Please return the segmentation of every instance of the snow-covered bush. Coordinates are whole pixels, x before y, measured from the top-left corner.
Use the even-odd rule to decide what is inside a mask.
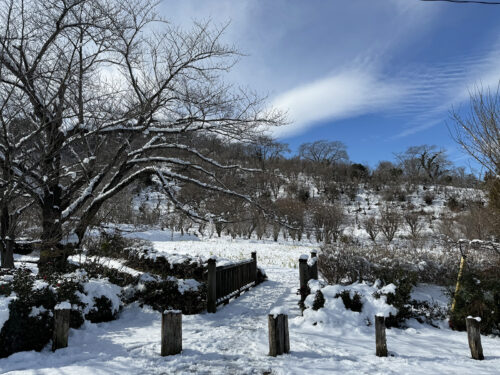
[[[52,337],[53,329],[53,314],[55,306],[59,303],[66,302],[71,304],[70,327],[79,328],[86,318],[92,322],[105,320],[102,316],[109,317],[109,310],[114,318],[122,304],[120,298],[121,288],[112,284],[106,279],[89,279],[85,271],[78,271],[71,274],[59,275],[54,275],[48,280],[38,278],[27,269],[21,268],[0,275],[0,357],[5,357],[18,351],[35,350],[39,351],[48,344]],[[111,310],[108,305],[107,299],[112,302]]]
[[[56,305],[56,295],[48,283],[36,279],[25,269],[17,269],[11,277],[2,276],[2,280],[4,288],[10,290],[11,294],[7,297],[0,297],[0,305],[3,305],[0,323],[0,358],[6,357],[15,352],[29,350],[40,350],[48,343],[52,336],[53,316],[51,309]]]
[[[345,286],[337,285],[330,285],[323,287],[318,283],[310,283],[312,293],[306,298],[305,303],[306,308],[303,313],[304,321],[312,325],[321,324],[329,326],[348,325],[355,327],[359,327],[359,325],[374,324],[374,315],[381,314],[387,317],[397,315],[398,309],[387,302],[388,297],[396,292],[397,288],[394,284],[381,287],[379,283],[372,284],[364,282],[360,283],[355,283]],[[324,307],[317,309],[313,309],[314,303],[319,289],[325,300]],[[345,300],[357,301],[362,307],[353,309],[346,308]]]
[[[167,309],[181,310],[185,314],[192,314],[199,313],[206,309],[206,284],[200,283],[193,279],[181,280],[171,277],[165,279],[155,276],[148,275],[149,277],[140,282],[135,289],[132,299],[138,301],[141,305],[146,304],[161,312]]]

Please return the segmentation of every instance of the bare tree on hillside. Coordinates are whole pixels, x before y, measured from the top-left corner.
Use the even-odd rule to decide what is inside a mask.
[[[312,208],[312,218],[317,240],[322,241],[326,244],[329,244],[338,240],[346,224],[346,216],[342,207],[338,204],[331,205],[318,202]]]
[[[376,239],[380,231],[380,228],[379,224],[376,219],[372,216],[370,217],[369,217],[363,221],[362,220],[362,225],[363,229],[367,232],[371,240],[375,243],[376,243]]]
[[[381,210],[379,224],[380,230],[386,239],[388,243],[392,242],[398,229],[399,229],[401,222],[401,218],[400,214],[396,209],[389,206],[386,206]]]
[[[207,220],[190,206],[179,200],[179,188],[186,184],[250,200],[245,194],[226,188],[220,181],[220,175],[227,171],[253,172],[234,164],[226,164],[201,152],[190,140],[196,134],[217,137],[226,141],[253,142],[261,135],[262,126],[279,124],[282,120],[280,113],[264,111],[262,101],[250,93],[233,88],[224,82],[223,75],[234,64],[237,50],[220,42],[224,29],[216,29],[207,24],[196,24],[189,32],[177,28],[156,17],[154,0],[0,0],[0,91],[13,94],[1,97],[1,105],[24,121],[24,126],[16,128],[8,127],[2,144],[3,160],[12,150],[7,145],[14,145],[19,156],[11,161],[11,170],[17,182],[36,204],[42,215],[42,240],[44,249],[41,260],[60,251],[64,233],[73,233],[81,240],[87,228],[105,201],[132,183],[147,176],[160,186],[179,210],[198,220]]]
[[[420,215],[418,212],[412,211],[408,211],[403,214],[403,216],[404,220],[410,231],[411,238],[415,241],[419,238],[421,233],[423,229],[423,224],[421,220],[420,219]]]
[[[399,160],[401,167],[408,177],[415,179],[425,179],[433,183],[437,182],[437,180],[445,174],[452,163],[447,159],[445,150],[436,148],[436,146],[422,145],[409,147],[405,152],[396,154],[396,158]]]
[[[348,159],[347,149],[344,143],[337,141],[318,140],[314,142],[302,144],[299,148],[299,156],[304,159],[310,161],[328,164],[334,164],[340,162],[347,162],[349,158]]]

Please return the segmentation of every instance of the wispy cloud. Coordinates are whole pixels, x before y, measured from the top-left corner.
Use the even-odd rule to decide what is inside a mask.
[[[406,128],[393,138],[400,138],[412,135],[440,124],[449,118],[449,112],[452,107],[457,107],[468,102],[471,93],[478,89],[496,88],[500,81],[500,67],[497,63],[500,59],[500,43],[493,44],[490,51],[483,56],[479,55],[466,57],[458,55],[456,63],[450,63],[428,69],[426,73],[414,76],[413,81],[421,83],[413,85],[416,89],[413,95],[409,95],[404,104],[400,109],[400,113],[407,116],[413,114],[413,119],[406,124]]]
[[[273,105],[287,112],[292,124],[275,129],[275,136],[289,136],[297,134],[323,120],[336,120],[355,116],[366,113],[375,112],[393,107],[404,97],[408,96],[408,88],[402,82],[392,82],[386,78],[379,77],[377,73],[364,70],[346,70],[311,83],[297,87],[280,95],[273,101]]]
[[[491,46],[491,51],[485,55],[469,56],[455,56],[453,61],[448,61],[431,66],[422,65],[410,67],[398,72],[383,73],[384,64],[380,62],[374,67],[372,63],[361,64],[356,69],[348,68],[310,83],[298,86],[277,96],[273,101],[273,105],[288,112],[291,124],[273,131],[277,137],[297,135],[323,121],[332,121],[369,114],[382,113],[405,120],[405,128],[392,138],[402,138],[433,127],[447,119],[450,108],[461,104],[468,100],[471,91],[476,87],[497,87],[500,77],[500,44]]]

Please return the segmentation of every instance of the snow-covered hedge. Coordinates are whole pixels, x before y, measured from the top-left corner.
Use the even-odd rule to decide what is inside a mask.
[[[85,272],[78,272],[57,277],[55,276],[49,280],[37,279],[29,270],[21,268],[11,273],[4,272],[0,277],[0,357],[5,357],[15,352],[29,350],[40,350],[52,339],[53,323],[53,313],[56,306],[63,303],[71,305],[70,327],[77,328],[82,325],[85,319],[93,322],[97,322],[114,319],[122,304],[120,297],[121,289],[117,286],[109,283],[108,279],[89,279]]]
[[[90,256],[111,258],[125,261],[123,265],[135,270],[156,274],[165,278],[171,276],[183,279],[194,279],[202,282],[206,268],[206,261],[199,257],[195,257],[184,254],[168,254],[157,251],[149,241],[143,240],[126,238],[117,232],[108,233],[104,232],[99,236],[89,239],[85,246],[86,250],[86,255]]]

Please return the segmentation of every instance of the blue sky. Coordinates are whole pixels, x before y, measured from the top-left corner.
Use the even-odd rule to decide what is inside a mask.
[[[451,139],[446,124],[451,108],[466,111],[469,92],[478,86],[496,89],[500,78],[500,7],[405,0],[308,0],[185,0],[179,1],[167,0],[161,4],[161,13],[168,19],[187,28],[193,20],[211,20],[215,25],[230,22],[224,39],[246,54],[230,73],[230,79],[241,85],[250,87],[269,98],[269,103],[287,112],[290,124],[272,132],[278,139],[288,143],[294,151],[301,143],[319,139],[340,140],[348,146],[348,153],[353,161],[375,165],[380,160],[392,160],[394,152],[404,151],[410,145],[431,144],[448,149],[450,159],[467,167],[468,160]]]

